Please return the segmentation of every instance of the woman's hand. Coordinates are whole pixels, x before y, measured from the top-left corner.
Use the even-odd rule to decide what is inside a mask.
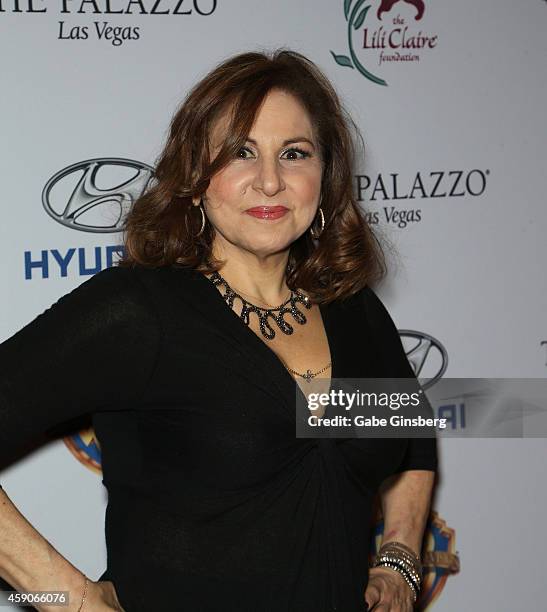
[[[406,582],[402,575],[397,571],[387,567],[374,567],[369,570],[369,579],[365,594],[365,598],[368,605],[368,609],[372,612],[410,612],[414,609],[412,589]]]

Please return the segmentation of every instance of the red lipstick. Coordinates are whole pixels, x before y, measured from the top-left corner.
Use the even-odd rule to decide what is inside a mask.
[[[267,219],[277,219],[285,215],[289,211],[286,207],[278,205],[273,206],[258,206],[245,210],[245,213],[249,214],[256,218]]]

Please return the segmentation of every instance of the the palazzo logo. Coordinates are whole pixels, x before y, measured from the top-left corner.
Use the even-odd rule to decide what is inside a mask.
[[[438,38],[437,34],[425,33],[413,24],[421,21],[425,12],[425,0],[343,0],[344,17],[347,23],[347,54],[331,53],[335,61],[341,66],[356,69],[362,76],[379,85],[387,85],[386,80],[380,75],[388,65],[419,62],[424,54],[430,52],[437,46]],[[378,8],[370,11],[374,4]]]
[[[57,39],[65,41],[70,45],[93,39],[118,48],[128,41],[137,41],[141,39],[141,26],[150,15],[160,15],[164,18],[173,16],[172,23],[177,25],[190,19],[213,16],[216,12],[218,0],[65,0],[0,0],[0,13],[10,13],[17,18],[32,14],[34,24],[41,14],[47,17],[47,28],[51,25],[50,15],[58,15],[57,28]],[[155,23],[157,18],[152,19]]]

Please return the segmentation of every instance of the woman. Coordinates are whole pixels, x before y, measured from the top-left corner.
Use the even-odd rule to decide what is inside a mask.
[[[0,412],[2,457],[33,436],[81,415],[91,414],[102,453],[103,480],[109,495],[106,517],[107,570],[93,583],[27,525],[4,493],[0,526],[1,566],[2,576],[18,589],[70,590],[72,610],[164,610],[278,612],[386,611],[408,612],[419,588],[419,555],[437,462],[435,439],[309,439],[295,436],[295,381],[303,390],[309,378],[414,377],[393,322],[369,284],[386,273],[382,252],[352,195],[353,152],[348,120],[331,85],[315,65],[298,53],[282,50],[273,54],[243,53],[220,64],[192,89],[176,114],[152,184],[135,203],[126,220],[124,257],[118,266],[101,271],[60,300],[0,346]],[[381,488],[386,554],[369,570],[370,523],[373,498]]]

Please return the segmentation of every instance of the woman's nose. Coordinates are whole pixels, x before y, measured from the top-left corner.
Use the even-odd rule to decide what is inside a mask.
[[[267,195],[271,196],[285,189],[285,186],[282,174],[282,169],[277,158],[270,159],[262,157],[258,162],[256,166],[256,174],[253,186],[257,189],[262,191]]]

